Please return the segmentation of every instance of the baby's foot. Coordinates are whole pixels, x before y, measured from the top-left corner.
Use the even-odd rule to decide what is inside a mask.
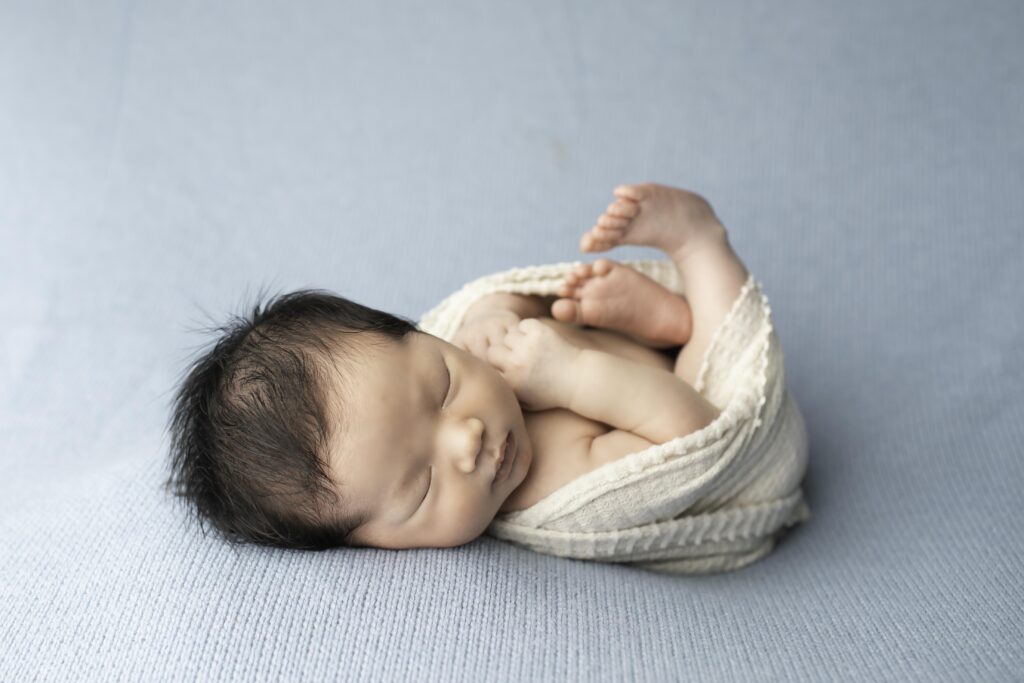
[[[691,312],[687,302],[652,279],[623,264],[602,257],[592,264],[586,263],[576,266],[556,292],[561,297],[552,304],[551,313],[556,320],[615,330],[628,334],[646,345],[661,348],[685,344],[689,340],[691,331]]]
[[[613,192],[617,198],[598,219],[596,225],[580,239],[580,247],[583,252],[606,251],[620,244],[651,246],[662,249],[678,263],[697,248],[709,242],[722,239],[725,231],[708,202],[699,195],[682,189],[650,183],[631,185],[619,185]]]

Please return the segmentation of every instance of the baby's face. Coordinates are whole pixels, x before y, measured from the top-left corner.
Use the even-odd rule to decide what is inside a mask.
[[[368,359],[355,362],[345,430],[333,441],[330,469],[344,501],[369,515],[369,521],[354,532],[352,538],[359,545],[386,548],[449,547],[464,544],[480,536],[499,511],[506,499],[524,480],[534,457],[522,410],[510,385],[493,366],[441,339],[425,333],[413,333],[401,344],[369,348]],[[506,435],[511,432],[517,454],[503,479],[494,480]]]

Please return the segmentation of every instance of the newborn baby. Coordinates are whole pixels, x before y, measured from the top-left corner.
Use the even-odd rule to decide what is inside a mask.
[[[412,322],[320,291],[296,291],[221,328],[222,338],[191,369],[177,394],[171,423],[172,489],[230,540],[315,549],[345,545],[399,548],[458,546],[479,537],[498,514],[525,509],[567,483],[605,463],[698,430],[713,422],[720,412],[692,387],[711,339],[749,276],[730,245],[724,228],[705,199],[685,190],[648,183],[616,187],[615,199],[579,243],[583,252],[602,252],[621,244],[652,246],[664,251],[677,265],[686,299],[625,265],[606,259],[582,265],[566,278],[556,296],[489,294],[470,307],[451,343],[421,331]]]

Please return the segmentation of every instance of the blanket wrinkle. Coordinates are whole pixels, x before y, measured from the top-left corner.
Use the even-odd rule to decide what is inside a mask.
[[[694,383],[695,389],[722,412],[714,421],[702,429],[604,464],[568,483],[526,509],[496,516],[485,533],[541,553],[579,559],[626,564],[661,573],[694,574],[727,571],[747,566],[768,554],[788,528],[811,518],[800,485],[806,469],[808,452],[806,427],[798,407],[784,384],[784,356],[772,323],[770,306],[759,282],[751,275],[711,338]],[[420,330],[450,341],[472,303],[493,292],[553,295],[564,278],[580,261],[515,268],[481,277],[464,285],[420,318]],[[623,260],[628,265],[678,294],[684,294],[678,270],[670,260]]]

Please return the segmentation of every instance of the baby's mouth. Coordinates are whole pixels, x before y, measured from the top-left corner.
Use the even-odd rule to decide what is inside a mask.
[[[507,479],[512,465],[515,459],[515,438],[511,429],[506,436],[500,452],[500,459],[497,465],[494,478],[492,485],[503,480]]]

